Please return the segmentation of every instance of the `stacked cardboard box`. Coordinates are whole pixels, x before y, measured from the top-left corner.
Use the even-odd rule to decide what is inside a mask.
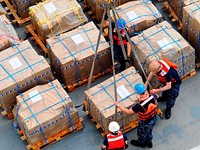
[[[76,0],[47,0],[45,1],[40,3],[36,5],[29,8],[30,9],[30,13],[31,21],[35,28],[38,34],[43,38],[49,38],[72,29],[82,24],[87,21],[87,19],[83,12],[81,7]]]
[[[197,2],[183,8],[183,22],[182,33],[186,40],[195,48],[196,56],[198,63],[200,60],[200,17],[199,19],[200,13],[200,2]]]
[[[128,30],[131,35],[136,32],[138,32],[146,29],[156,24],[162,20],[162,16],[155,6],[153,4],[151,1],[147,2],[141,1],[132,1],[127,3],[126,3],[117,7],[117,13],[119,14],[120,18],[122,18],[126,21]],[[112,15],[112,12],[111,13]]]
[[[13,107],[15,106],[16,102],[16,97],[18,94],[23,92],[33,87],[38,84],[42,84],[46,83],[50,80],[52,80],[52,76],[49,64],[47,62],[44,58],[43,56],[39,56],[28,41],[29,40],[27,40],[18,45],[16,45],[1,52],[0,53],[0,66],[1,64],[0,71],[0,101],[2,108],[8,113],[6,114],[10,114]]]
[[[54,38],[47,39],[47,43],[50,49],[50,59],[51,63],[55,70],[58,76],[59,77],[64,81],[65,85],[70,85],[79,81],[81,81],[88,78],[91,70],[92,65],[97,44],[98,37],[99,31],[96,27],[93,22],[90,22],[73,30],[63,34]],[[94,74],[97,74],[104,71],[109,67],[111,66],[111,59],[110,48],[108,44],[105,40],[103,36],[101,36],[100,43],[98,50],[98,57],[96,60]]]
[[[85,90],[86,95],[88,98],[88,103],[90,115],[95,119],[98,124],[100,124],[102,129],[107,133],[109,132],[108,127],[109,123],[115,119],[115,107],[113,103],[115,99],[114,88],[114,83],[113,76],[105,81],[93,87],[86,91]],[[131,108],[132,107],[137,103],[137,99],[136,95],[134,88],[136,83],[143,83],[142,79],[138,73],[136,71],[134,67],[131,67],[116,75],[117,95],[118,100],[121,106],[123,106],[127,108]],[[138,120],[138,118],[137,114],[131,115],[122,114],[122,113],[118,108],[118,119],[117,121],[120,125],[120,127],[126,126],[133,122]]]
[[[15,119],[22,130],[29,144],[33,145],[41,141],[43,141],[67,128],[73,127],[75,125],[80,122],[78,112],[74,106],[71,99],[62,87],[60,83],[56,80],[44,85],[39,85],[25,92],[21,95],[17,96],[17,104],[13,112],[15,116]]]
[[[196,2],[200,1],[198,0],[168,0],[168,2],[170,6],[174,12],[180,20],[181,21],[182,21],[183,15],[183,9],[184,7]]]
[[[135,44],[136,51],[140,60],[140,61],[144,68],[147,73],[148,73],[148,66],[151,61],[159,59],[163,57],[173,62],[179,66],[178,71],[179,75],[183,78],[184,77],[195,70],[195,54],[194,50],[186,40],[175,30],[172,27],[167,21],[164,21],[155,26],[152,27],[144,31],[139,35],[132,38],[131,39]],[[136,60],[134,61],[136,68],[140,69]],[[154,80],[157,81],[157,79]]]
[[[24,18],[29,17],[29,7],[32,6],[41,1],[42,0],[9,0],[12,4],[16,10],[18,15],[23,19]]]
[[[13,45],[15,44],[19,44],[20,42],[17,34],[15,30],[12,25],[7,18],[6,15],[0,15],[0,51],[4,50],[4,49],[8,48]]]

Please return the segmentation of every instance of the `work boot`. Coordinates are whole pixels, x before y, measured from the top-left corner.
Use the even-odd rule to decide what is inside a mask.
[[[153,146],[152,140],[151,142],[150,140],[146,142],[146,145],[150,148],[154,147]]]
[[[165,118],[168,119],[171,117],[171,108],[167,107],[165,111]]]
[[[137,140],[131,140],[131,142],[130,143],[135,146],[140,147],[145,147],[146,145],[146,143],[142,143]]]

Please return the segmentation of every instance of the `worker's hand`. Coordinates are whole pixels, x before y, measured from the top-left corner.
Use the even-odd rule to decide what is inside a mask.
[[[156,94],[160,91],[157,89],[153,89],[149,91],[151,92],[149,93],[154,94]]]
[[[114,101],[114,105],[117,106],[119,106],[119,102]]]

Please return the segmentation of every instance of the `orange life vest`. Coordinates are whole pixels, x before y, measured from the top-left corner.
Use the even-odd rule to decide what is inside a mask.
[[[158,78],[161,82],[166,83],[167,82],[166,79],[165,75],[169,72],[170,67],[175,68],[173,69],[177,69],[179,67],[177,65],[170,61],[165,58],[162,58],[162,60],[159,60],[158,63],[162,65],[162,68],[161,72],[157,73]],[[172,79],[172,83],[176,82],[176,81],[173,77]]]
[[[118,135],[114,135],[110,133],[107,135],[108,143],[108,148],[106,149],[111,150],[124,150],[125,148],[125,144],[122,132],[120,131],[118,131]]]
[[[113,44],[118,44],[116,45],[121,46],[120,39],[120,37],[118,37],[118,34],[116,28],[114,28],[113,31]],[[127,43],[126,37],[124,29],[120,31],[120,35],[121,35],[123,44],[126,45]],[[110,38],[109,34],[108,37]]]
[[[144,121],[154,117],[157,113],[158,109],[157,111],[157,105],[155,100],[153,96],[150,96],[149,98],[145,100],[141,103],[140,104],[144,110],[145,111],[144,113],[140,112],[138,112],[139,119]],[[153,103],[149,103],[148,105],[145,109],[144,105],[147,105],[148,102],[150,101],[153,100]]]

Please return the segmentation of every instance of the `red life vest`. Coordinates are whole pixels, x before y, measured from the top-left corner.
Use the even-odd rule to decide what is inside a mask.
[[[167,82],[166,79],[165,75],[169,72],[170,67],[175,68],[173,69],[177,69],[179,67],[177,65],[170,61],[165,58],[162,58],[162,60],[159,60],[158,63],[162,65],[162,68],[161,72],[157,73],[158,78],[161,82],[166,83]],[[173,77],[172,79],[172,83],[176,82],[176,81]]]
[[[143,108],[145,112],[144,113],[140,112],[137,113],[139,118],[139,119],[144,121],[154,117],[157,113],[158,109],[157,111],[157,105],[155,100],[153,96],[150,96],[149,98],[145,100],[141,103],[140,104],[142,108]],[[148,102],[152,100],[153,98],[153,103],[149,103],[147,107],[147,109],[145,109],[144,105],[147,105]]]
[[[118,37],[118,34],[116,29],[114,27],[113,34],[113,43],[118,43],[116,44],[120,46],[121,45],[120,41],[120,37]],[[123,28],[120,32],[120,33],[122,37],[122,41],[125,46],[127,43],[126,39],[125,35],[126,37],[125,32]]]
[[[125,144],[122,132],[120,131],[118,131],[118,135],[114,135],[111,133],[110,132],[107,136],[108,142],[108,148],[106,149],[111,150],[124,150],[125,148]]]

